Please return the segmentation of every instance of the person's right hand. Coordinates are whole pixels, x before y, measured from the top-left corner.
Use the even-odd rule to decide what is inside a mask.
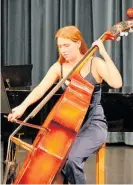
[[[15,120],[21,117],[25,111],[26,109],[27,108],[22,105],[20,105],[12,109],[12,114],[11,112],[8,116],[8,121],[13,122],[15,122]]]

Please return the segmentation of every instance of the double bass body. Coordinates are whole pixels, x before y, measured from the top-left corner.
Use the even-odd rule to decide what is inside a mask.
[[[72,77],[71,82],[64,93],[57,102],[48,116],[44,122],[42,127],[48,128],[44,131],[40,130],[38,134],[34,141],[33,145],[33,149],[30,151],[25,159],[23,164],[13,184],[49,184],[53,183],[56,177],[60,172],[63,166],[76,136],[82,124],[85,115],[89,105],[94,88],[92,84],[83,79],[78,72],[75,72]]]

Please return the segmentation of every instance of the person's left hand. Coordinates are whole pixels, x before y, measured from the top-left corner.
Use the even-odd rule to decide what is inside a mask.
[[[101,40],[99,39],[95,41],[92,43],[92,46],[96,46],[100,49],[99,50],[100,55],[104,55],[105,52],[106,54],[106,50]]]

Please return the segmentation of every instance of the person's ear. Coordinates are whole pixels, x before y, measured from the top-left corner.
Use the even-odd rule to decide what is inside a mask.
[[[81,41],[79,39],[76,43],[78,48],[80,48],[81,44]]]

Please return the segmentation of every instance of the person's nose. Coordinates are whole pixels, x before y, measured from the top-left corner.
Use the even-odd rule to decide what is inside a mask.
[[[60,50],[63,55],[66,51],[66,48],[62,46]]]

